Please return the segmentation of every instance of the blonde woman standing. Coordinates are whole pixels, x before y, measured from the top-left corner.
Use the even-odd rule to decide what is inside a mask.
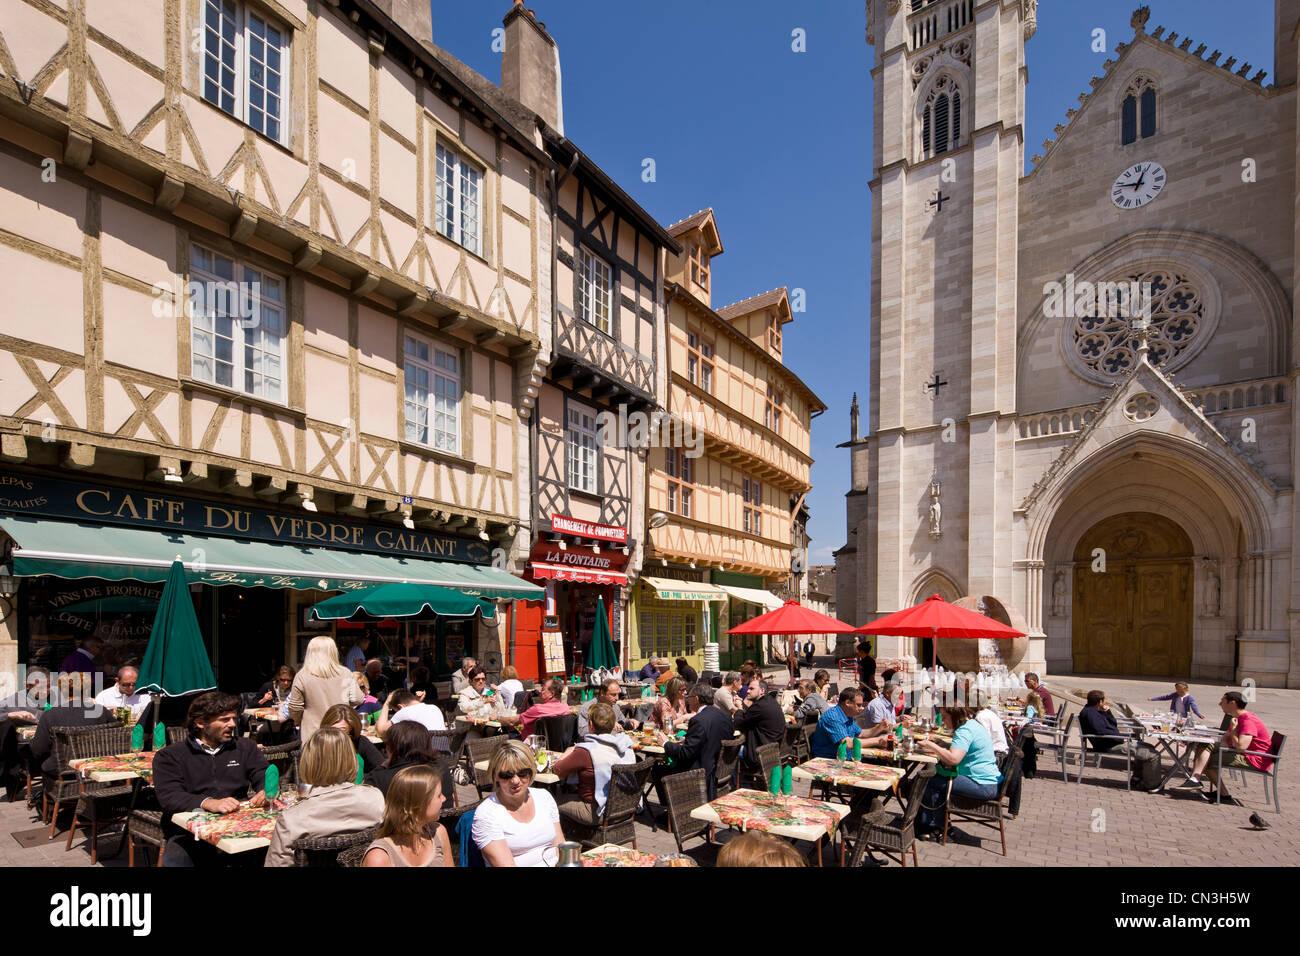
[[[322,635],[312,639],[308,646],[302,668],[295,677],[289,696],[289,716],[301,730],[301,740],[304,747],[318,729],[325,711],[333,705],[342,703],[355,708],[363,699],[354,676],[340,663],[336,643],[332,637]]]

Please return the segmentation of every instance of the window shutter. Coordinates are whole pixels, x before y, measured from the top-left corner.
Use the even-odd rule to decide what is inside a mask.
[[[1136,127],[1137,101],[1135,96],[1131,94],[1124,99],[1122,107],[1122,145],[1127,145],[1137,140]]]
[[[934,151],[936,155],[947,151],[949,147],[949,97],[944,93],[936,99],[934,106]]]
[[[1154,135],[1156,126],[1156,94],[1154,88],[1149,87],[1142,92],[1141,103],[1141,137],[1145,138]]]

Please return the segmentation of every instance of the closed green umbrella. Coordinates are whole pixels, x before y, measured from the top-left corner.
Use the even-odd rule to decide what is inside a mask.
[[[618,662],[612,642],[609,625],[602,596],[598,600],[595,624],[591,644],[588,666],[594,669],[610,669],[617,668]]]
[[[359,614],[369,618],[412,617],[427,612],[449,617],[468,617],[478,613],[485,619],[492,620],[497,615],[494,601],[472,596],[456,590],[433,585],[409,583],[389,583],[361,590],[340,594],[314,605],[310,615],[320,620],[350,619]]]
[[[215,689],[216,683],[199,627],[182,564],[177,559],[170,567],[159,603],[150,638],[138,675],[137,692],[154,692],[173,698],[196,692]]]

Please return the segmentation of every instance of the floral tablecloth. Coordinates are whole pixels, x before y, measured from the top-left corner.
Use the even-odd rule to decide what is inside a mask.
[[[244,711],[245,715],[253,719],[265,720],[269,722],[278,723],[283,720],[278,707],[262,707],[258,708],[251,708]]]
[[[793,776],[798,779],[808,779],[831,783],[837,786],[851,786],[879,790],[896,788],[897,782],[905,773],[902,768],[867,764],[853,761],[840,761],[829,758],[815,758],[793,768]]]
[[[713,815],[717,822],[744,830],[758,830],[797,839],[819,839],[822,834],[832,838],[842,819],[850,811],[848,806],[829,804],[791,795],[773,796],[765,792],[741,789],[725,795],[692,812],[692,816],[706,820]]]
[[[173,815],[173,821],[182,826],[198,839],[214,845],[224,852],[233,853],[269,846],[278,814],[295,802],[296,794],[286,790],[272,803],[257,809],[251,808],[245,800],[237,811],[226,814],[209,813],[204,811]]]
[[[138,776],[147,782],[151,780],[154,751],[148,751],[91,758],[86,758],[69,761],[69,766],[82,776],[100,782],[130,779]]]
[[[29,742],[34,738],[37,727],[34,724],[29,726],[21,726],[17,728],[17,740],[24,742]]]
[[[658,859],[656,855],[640,852],[632,848],[611,844],[607,844],[582,853],[581,858],[583,867],[653,867]]]

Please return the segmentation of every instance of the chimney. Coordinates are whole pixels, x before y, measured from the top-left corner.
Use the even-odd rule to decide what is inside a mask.
[[[505,47],[502,57],[501,87],[504,93],[539,115],[552,129],[563,135],[563,112],[559,55],[556,43],[530,9],[524,7],[522,0],[515,0],[515,4],[503,21],[506,32]]]
[[[375,5],[399,27],[419,43],[433,46],[431,14],[431,4],[426,0],[374,0]]]

